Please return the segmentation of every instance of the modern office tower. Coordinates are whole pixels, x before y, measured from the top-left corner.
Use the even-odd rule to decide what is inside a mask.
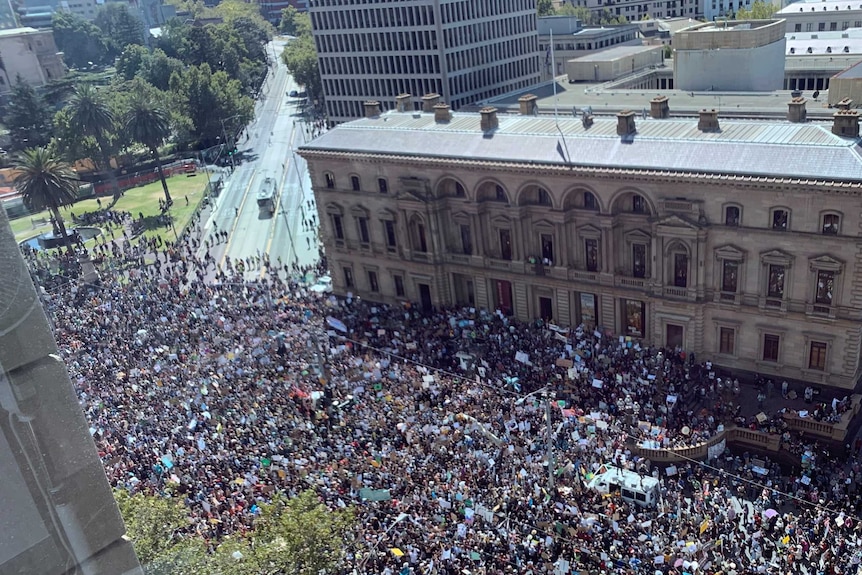
[[[400,93],[424,94],[437,93],[453,109],[491,97],[527,87],[539,82],[539,60],[535,0],[500,0],[493,2],[477,2],[470,0],[311,0],[310,11],[318,54],[327,114],[330,122],[339,123],[363,116],[363,103],[368,100],[380,101],[385,109],[394,107],[394,96]]]

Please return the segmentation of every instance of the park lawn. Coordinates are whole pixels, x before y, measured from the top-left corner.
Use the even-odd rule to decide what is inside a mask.
[[[159,180],[140,187],[128,189],[112,209],[129,212],[136,220],[142,212],[147,223],[143,237],[151,238],[159,235],[168,240],[173,240],[173,232],[169,229],[150,223],[160,213],[158,200],[165,197]],[[191,217],[203,196],[207,181],[205,172],[199,172],[194,176],[179,174],[167,179],[168,186],[174,202],[171,212],[177,233],[180,233]],[[48,210],[10,221],[16,240],[20,242],[52,229],[50,223],[34,227],[33,221],[43,217],[47,222],[51,216]],[[67,226],[71,227],[71,212],[77,215],[98,210],[96,198],[80,200],[72,206],[60,210]],[[111,197],[102,197],[102,207],[107,207],[111,201]]]

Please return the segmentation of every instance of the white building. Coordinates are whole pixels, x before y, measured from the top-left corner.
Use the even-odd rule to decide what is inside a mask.
[[[539,81],[539,60],[535,0],[503,0],[496,2],[476,2],[461,0],[415,0],[408,3],[395,3],[382,0],[312,0],[309,5],[329,121],[337,123],[363,116],[364,101],[377,99],[386,108],[394,107],[394,95],[401,93],[423,94],[436,92],[454,109],[478,101],[533,85]]]
[[[595,27],[584,27],[579,18],[572,16],[552,16],[538,18],[539,51],[542,61],[542,81],[550,79],[552,72],[555,77],[566,73],[566,63],[570,60],[617,46],[638,46],[642,45],[637,26],[633,24],[614,25]],[[554,47],[551,51],[551,38],[552,34]],[[550,65],[553,57],[554,65]]]
[[[676,89],[691,91],[709,90],[722,91],[771,91],[780,89],[784,86],[785,70],[785,20],[753,20],[749,21],[725,21],[704,23],[679,32],[674,37],[674,85]]]
[[[807,0],[793,3],[783,8],[776,13],[775,17],[787,20],[787,32],[811,32],[842,31],[851,28],[862,28],[862,3],[858,0],[851,1],[847,0]]]
[[[34,87],[41,86],[52,80],[64,77],[67,71],[56,45],[51,30],[37,30],[33,28],[15,28],[17,29],[0,30],[0,93],[8,93],[18,76]]]

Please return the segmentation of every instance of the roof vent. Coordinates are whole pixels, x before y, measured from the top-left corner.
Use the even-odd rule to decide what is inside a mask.
[[[375,118],[380,116],[380,103],[377,101],[366,101],[364,104],[366,118]]]
[[[699,113],[698,129],[703,132],[716,132],[720,131],[720,128],[718,120],[718,111],[714,109],[708,110],[703,108]]]
[[[846,97],[836,103],[835,107],[840,110],[849,110],[852,108],[853,100],[848,97]]]
[[[483,132],[489,132],[497,128],[499,124],[497,114],[497,109],[493,107],[485,107],[480,110],[481,120],[480,127]]]
[[[833,115],[833,122],[832,133],[842,137],[855,138],[859,137],[859,112],[855,110],[848,110],[840,110]]]
[[[661,119],[668,118],[670,113],[668,101],[668,96],[663,95],[652,98],[650,101],[650,117],[657,119]]]
[[[794,123],[802,123],[807,121],[806,99],[802,97],[794,97],[788,104],[787,121]]]
[[[807,49],[807,53],[811,54],[812,52],[813,54],[813,49],[812,47],[808,47]]]
[[[850,49],[849,50],[849,46],[844,46],[843,51],[845,53],[849,53]]]
[[[436,93],[429,93],[422,97],[422,111],[427,113],[434,112],[434,107],[440,100],[440,95]]]
[[[795,47],[791,47],[790,50],[790,54],[795,54]]]
[[[828,46],[826,49],[826,53],[832,53],[832,48]]]
[[[435,123],[445,123],[449,122],[451,118],[451,114],[449,105],[442,103],[438,103],[434,105]]]
[[[635,112],[630,110],[618,112],[617,115],[617,135],[624,136],[631,135],[636,133]]]
[[[403,112],[412,111],[412,95],[408,93],[403,93],[396,96],[396,110],[399,112]]]

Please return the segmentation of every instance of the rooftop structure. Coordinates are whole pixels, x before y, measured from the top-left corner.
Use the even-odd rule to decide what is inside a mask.
[[[674,54],[674,87],[684,90],[755,91],[768,91],[780,89],[784,86],[785,24],[783,20],[754,20],[750,21],[726,21],[702,23],[676,33],[673,40]]]
[[[812,54],[816,55],[833,54],[862,54],[862,28],[851,28],[841,31],[803,32],[787,32],[786,37],[786,55],[801,55]]]

